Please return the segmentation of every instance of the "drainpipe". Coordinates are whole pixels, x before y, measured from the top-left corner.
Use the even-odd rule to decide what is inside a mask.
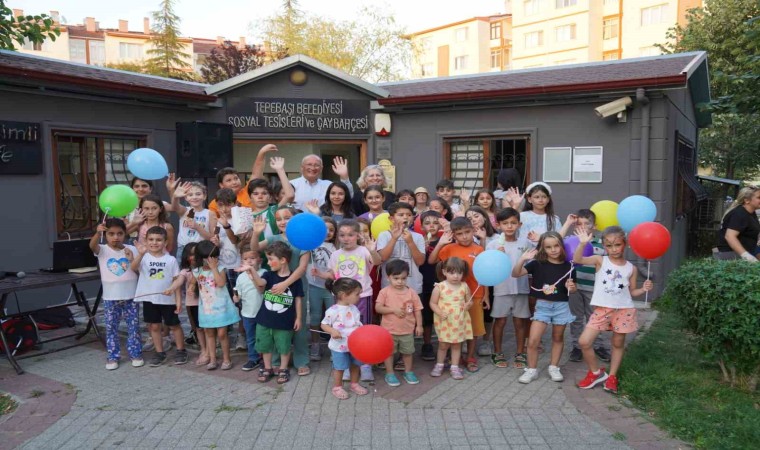
[[[649,159],[650,137],[650,100],[645,94],[645,88],[638,88],[636,91],[636,99],[638,104],[641,105],[642,116],[641,123],[640,164],[640,194],[648,197]]]

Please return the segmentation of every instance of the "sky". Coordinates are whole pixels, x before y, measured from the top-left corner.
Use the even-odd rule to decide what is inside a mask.
[[[374,5],[392,13],[407,32],[414,32],[476,16],[504,13],[504,0],[378,0],[373,2],[366,0],[299,0],[300,10],[339,20],[352,19],[362,4]],[[182,20],[180,29],[183,36],[211,38],[222,36],[228,39],[236,39],[241,36],[256,40],[249,24],[278,12],[283,0],[177,0],[175,11]],[[6,5],[13,9],[23,9],[26,14],[49,13],[51,9],[59,11],[69,24],[82,24],[85,17],[94,17],[103,28],[117,28],[119,19],[129,20],[129,30],[141,32],[143,17],[150,17],[150,12],[158,9],[159,0],[129,0],[116,2],[100,0],[7,0]]]

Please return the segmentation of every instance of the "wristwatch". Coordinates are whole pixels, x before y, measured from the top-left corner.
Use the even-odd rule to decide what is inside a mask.
[[[222,228],[227,229],[231,229],[231,225],[227,224],[229,225],[224,226],[226,225],[222,225]]]

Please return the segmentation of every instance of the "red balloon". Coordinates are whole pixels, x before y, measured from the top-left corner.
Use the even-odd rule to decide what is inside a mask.
[[[422,230],[421,219],[421,215],[418,215],[415,219],[414,221],[413,230],[419,234],[425,235],[424,234]]]
[[[390,333],[385,329],[380,326],[374,325],[363,325],[351,334],[348,339],[348,345],[350,353],[357,359],[363,363],[368,364],[377,364],[382,362],[392,355],[393,349],[393,340]]]
[[[670,232],[663,225],[653,222],[645,222],[636,226],[629,234],[629,242],[632,249],[638,256],[647,259],[655,259],[664,255],[667,251],[671,242]]]

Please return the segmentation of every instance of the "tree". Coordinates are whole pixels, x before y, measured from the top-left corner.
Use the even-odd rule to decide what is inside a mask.
[[[36,44],[42,44],[46,38],[55,41],[56,37],[60,35],[60,31],[52,19],[47,14],[32,15],[13,17],[13,11],[7,7],[4,0],[0,0],[0,49],[11,50],[16,50],[16,44],[22,47],[26,41]]]
[[[240,49],[229,41],[225,41],[222,46],[213,48],[210,54],[206,59],[201,70],[201,75],[205,83],[214,84],[244,73],[248,72],[264,65],[265,61],[265,55],[261,48],[257,46],[246,45]]]
[[[285,0],[280,14],[267,18],[260,23],[259,29],[270,56],[274,59],[290,55],[304,54],[345,72],[371,82],[399,80],[405,77],[410,71],[414,47],[411,41],[405,37],[405,31],[395,20],[393,16],[378,12],[365,6],[359,10],[354,20],[339,21],[299,11],[297,1]]]
[[[760,20],[754,19],[760,15],[760,3],[756,0],[705,0],[705,7],[689,10],[687,25],[671,28],[667,36],[670,42],[659,46],[668,53],[702,50],[707,51],[710,70],[710,84],[713,101],[709,104],[696,106],[713,112],[713,123],[712,128],[701,130],[699,160],[727,178],[750,179],[760,173],[760,90],[757,85],[760,77]]]
[[[184,46],[180,39],[179,25],[181,20],[174,12],[174,0],[161,0],[160,9],[152,13],[154,24],[152,28],[152,36],[149,43],[154,47],[147,51],[147,55],[153,55],[145,62],[149,72],[166,77],[189,80],[194,79],[194,75],[187,70],[191,68],[191,64],[186,61],[191,56],[184,52]]]

